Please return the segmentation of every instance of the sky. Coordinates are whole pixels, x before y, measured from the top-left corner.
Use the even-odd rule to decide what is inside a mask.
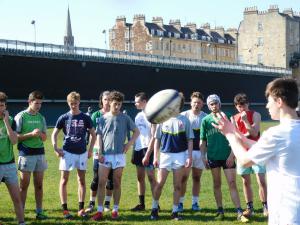
[[[208,1],[200,0],[0,0],[0,39],[16,40],[34,42],[36,36],[36,42],[42,43],[63,44],[63,39],[66,28],[67,10],[69,6],[75,46],[86,47],[100,48],[104,49],[108,47],[108,32],[103,33],[103,30],[108,30],[114,26],[117,16],[125,16],[127,22],[132,23],[134,14],[144,14],[147,22],[152,22],[152,17],[159,16],[163,17],[165,24],[168,24],[170,19],[181,19],[181,26],[189,22],[195,22],[198,27],[207,22],[211,24],[211,27],[218,26],[223,26],[225,29],[230,28],[238,28],[239,23],[243,18],[243,12],[246,7],[257,6],[259,11],[263,11],[268,9],[270,5],[278,5],[280,12],[287,8],[292,8],[295,12],[300,12],[300,0],[212,0]],[[35,25],[31,24],[32,20],[35,20]],[[107,38],[107,44],[104,43]]]

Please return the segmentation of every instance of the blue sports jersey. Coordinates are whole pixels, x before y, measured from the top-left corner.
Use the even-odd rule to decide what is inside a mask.
[[[160,139],[161,146],[160,147],[160,151],[166,153],[176,153],[186,151],[188,148],[188,140],[194,138],[194,135],[189,121],[186,117],[182,115],[178,115],[177,117],[173,117],[163,123],[158,125],[156,130],[155,137],[156,139]]]
[[[86,114],[81,112],[81,113],[77,115],[72,115],[69,111],[68,113],[61,115],[58,120],[55,127],[59,129],[63,129],[64,137],[63,145],[63,149],[68,152],[75,154],[81,154],[85,152],[86,152],[86,140],[85,138],[87,133],[87,129],[89,129],[93,128],[93,124],[91,118],[87,115]]]

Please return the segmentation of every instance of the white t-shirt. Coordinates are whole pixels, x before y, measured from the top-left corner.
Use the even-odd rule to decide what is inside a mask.
[[[136,140],[134,147],[134,151],[138,151],[144,148],[147,148],[149,144],[151,136],[151,124],[147,119],[144,112],[142,111],[138,113],[135,118],[135,123],[138,128],[140,132],[140,134]]]
[[[256,144],[251,147],[247,153],[247,155],[255,164],[265,164],[267,172],[268,201],[269,213],[269,225],[283,225],[290,224],[288,225],[300,224],[300,120],[282,119],[279,125],[268,129],[263,134]]]

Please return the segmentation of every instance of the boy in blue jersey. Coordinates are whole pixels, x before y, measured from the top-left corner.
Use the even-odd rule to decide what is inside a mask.
[[[184,174],[184,167],[190,168],[192,161],[193,138],[194,138],[193,132],[188,119],[184,115],[179,114],[178,116],[170,118],[170,119],[163,123],[158,125],[155,135],[154,154],[154,158],[153,163],[156,168],[159,164],[158,177],[157,184],[154,190],[152,206],[151,217],[152,220],[158,220],[158,211],[159,199],[164,185],[167,179],[169,172],[172,171],[173,173],[173,183],[174,187],[173,204],[173,208],[171,218],[175,220],[180,220],[181,218],[178,214],[178,206],[181,193],[182,183],[182,178]],[[181,108],[182,110],[184,103],[184,98],[182,94]],[[160,150],[160,164],[158,161],[158,153]],[[188,153],[186,157],[186,150],[188,150]]]
[[[91,118],[87,115],[79,110],[80,98],[80,94],[76,92],[72,92],[67,96],[67,100],[70,110],[70,111],[60,116],[52,133],[52,144],[56,154],[60,159],[59,170],[61,170],[61,176],[59,188],[61,202],[63,210],[64,219],[73,219],[73,216],[69,212],[67,205],[67,187],[70,171],[77,168],[78,188],[79,208],[78,213],[78,217],[87,218],[87,215],[84,210],[84,204],[86,189],[85,176],[87,164],[87,159],[91,157],[94,144],[96,139],[95,130]],[[64,136],[63,148],[58,148],[57,143],[57,136],[61,129],[63,130]],[[86,134],[88,130],[91,136],[88,152],[87,150],[86,139]]]
[[[6,108],[7,97],[5,93],[0,92],[0,181],[6,184],[8,190],[14,205],[15,213],[19,223],[19,225],[25,225],[24,218],[24,211],[19,190],[18,179],[17,171],[15,163],[15,159],[13,149],[13,145],[17,143],[17,135],[15,132],[16,126],[15,122],[12,117],[10,117],[8,112]]]
[[[31,173],[33,174],[34,186],[36,205],[36,219],[48,219],[43,210],[43,188],[44,172],[47,168],[47,163],[45,157],[45,152],[44,143],[47,138],[46,132],[47,128],[45,119],[39,112],[41,108],[43,100],[43,94],[39,91],[34,91],[29,94],[28,103],[28,108],[18,113],[15,117],[16,125],[16,129],[18,137],[18,147],[19,153],[18,164],[18,168],[20,171],[20,193],[24,209],[27,196],[27,193],[30,182]]]
[[[131,146],[133,145],[139,134],[139,131],[135,124],[129,116],[121,112],[120,111],[124,99],[124,95],[117,91],[112,91],[109,96],[110,107],[110,111],[102,116],[97,127],[97,139],[99,146],[98,150],[99,164],[99,176],[98,199],[98,208],[97,212],[92,219],[96,221],[103,219],[103,204],[105,193],[105,188],[109,172],[113,169],[113,178],[114,188],[113,190],[114,204],[112,212],[112,219],[117,219],[119,215],[118,213],[119,203],[121,195],[121,181],[123,169],[126,164],[126,159],[125,155]],[[125,140],[129,131],[133,132],[131,139],[125,144]]]

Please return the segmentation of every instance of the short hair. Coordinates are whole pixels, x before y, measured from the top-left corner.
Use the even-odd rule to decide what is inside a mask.
[[[77,92],[74,91],[70,92],[67,96],[67,102],[78,101],[80,101],[80,94]]]
[[[8,96],[7,98],[7,96],[4,92],[0,92],[0,101],[1,103],[5,103],[6,104]]]
[[[268,99],[269,95],[275,99],[281,98],[284,103],[291,108],[295,109],[298,105],[298,97],[299,93],[297,83],[295,79],[286,77],[282,77],[284,78],[278,78],[268,83],[266,88],[265,95]]]
[[[103,96],[109,96],[110,92],[111,91],[105,90],[107,91],[103,91],[99,96],[99,106],[101,110],[103,108],[103,104],[102,100]]]
[[[193,92],[190,97],[191,101],[193,98],[198,98],[202,100],[204,103],[204,95],[200,92],[196,92],[198,91],[194,92]]]
[[[180,111],[182,111],[184,107],[185,99],[183,92],[179,92],[179,96],[181,97],[180,107]]]
[[[234,104],[235,106],[240,105],[250,104],[249,103],[249,101],[247,95],[244,93],[239,93],[235,95],[234,100]]]
[[[140,100],[144,101],[148,101],[148,97],[146,93],[144,92],[140,92],[135,95],[136,98],[140,98]]]
[[[118,91],[111,91],[109,95],[109,101],[112,102],[112,101],[123,102],[124,100],[124,94]]]
[[[29,94],[28,100],[31,101],[33,101],[37,99],[42,100],[44,97],[42,92],[37,90],[32,92]]]

